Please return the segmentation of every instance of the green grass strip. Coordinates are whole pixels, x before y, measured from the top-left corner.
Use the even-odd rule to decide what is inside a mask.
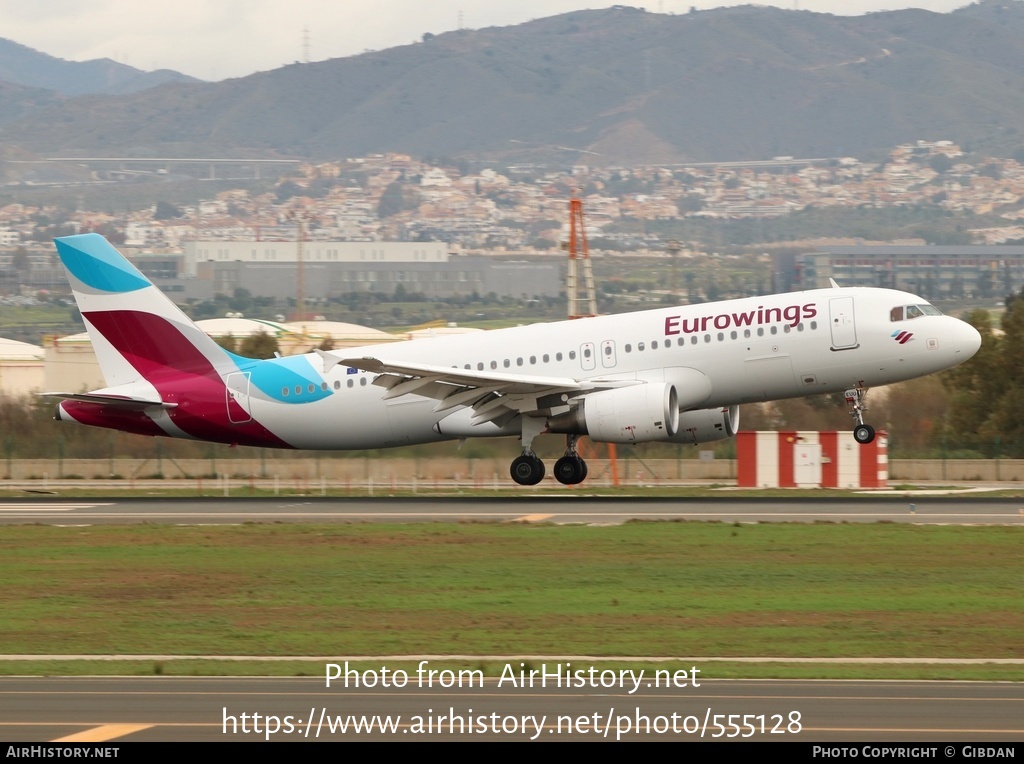
[[[612,527],[467,524],[58,527],[18,526],[0,527],[0,654],[338,655],[497,655],[694,656],[1024,658],[1024,527],[944,527],[885,524],[799,524],[633,523]],[[319,675],[321,666],[301,669]],[[745,677],[758,670],[744,665]]]

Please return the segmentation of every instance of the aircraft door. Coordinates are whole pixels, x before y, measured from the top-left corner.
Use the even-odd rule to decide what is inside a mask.
[[[251,415],[249,393],[250,378],[251,374],[247,372],[235,372],[227,375],[225,379],[225,389],[228,418],[231,423],[245,423],[251,421]]]
[[[611,340],[606,340],[601,342],[601,357],[603,368],[613,368],[616,364],[615,342]]]
[[[583,370],[594,370],[596,367],[596,352],[594,344],[587,341],[580,346],[580,356],[581,366]]]
[[[854,313],[854,301],[852,297],[833,298],[829,302],[832,350],[854,349],[858,346]]]

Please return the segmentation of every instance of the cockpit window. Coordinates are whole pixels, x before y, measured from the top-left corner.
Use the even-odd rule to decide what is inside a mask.
[[[894,307],[890,312],[890,320],[895,321],[908,320],[928,315],[941,315],[941,312],[930,304],[923,304],[900,306]]]

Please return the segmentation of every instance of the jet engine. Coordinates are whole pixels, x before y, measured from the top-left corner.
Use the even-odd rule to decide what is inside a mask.
[[[676,387],[668,383],[647,383],[587,394],[574,410],[548,419],[548,431],[555,433],[586,434],[594,441],[617,443],[631,443],[668,440],[677,434],[680,417]]]
[[[697,444],[721,440],[734,436],[738,430],[739,420],[739,409],[736,405],[727,407],[685,411],[680,414],[677,431],[670,441],[680,443]]]

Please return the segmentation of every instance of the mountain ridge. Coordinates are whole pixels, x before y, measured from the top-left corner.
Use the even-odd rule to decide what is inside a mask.
[[[107,58],[77,62],[55,57],[8,39],[0,38],[0,80],[25,87],[48,90],[65,96],[76,96],[95,93],[120,94],[130,94],[171,82],[199,82],[195,78],[167,69],[146,72]]]
[[[566,160],[618,164],[754,159],[780,155],[827,156],[880,154],[893,145],[917,139],[950,139],[977,149],[1011,152],[1021,139],[1017,128],[1024,120],[1024,1],[985,1],[946,15],[913,9],[851,17],[746,5],[670,16],[625,7],[568,13],[515,25],[426,35],[422,42],[325,62],[298,64],[216,83],[171,83],[130,95],[86,95],[25,106],[2,127],[0,139],[38,152],[147,154],[260,153],[322,159],[390,152],[509,161]],[[0,118],[4,114],[6,94],[0,90]]]

